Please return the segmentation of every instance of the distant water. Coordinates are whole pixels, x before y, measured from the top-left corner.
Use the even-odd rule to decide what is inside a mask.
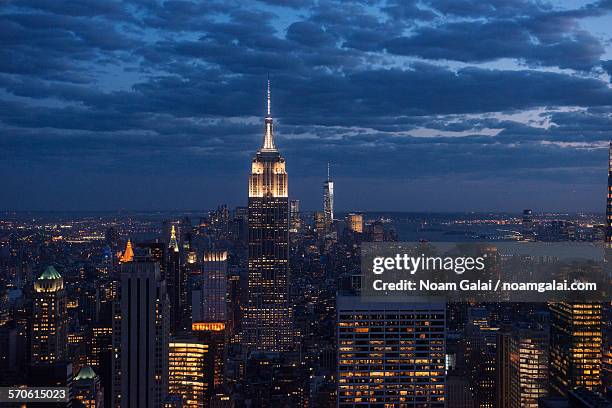
[[[502,220],[517,219],[518,214],[496,213],[412,213],[390,212],[368,212],[363,214],[365,222],[382,219],[389,228],[393,228],[397,233],[399,240],[407,242],[422,240],[427,240],[433,242],[463,242],[509,240],[511,235],[519,230],[519,225],[476,224],[472,223],[468,224],[459,223],[456,221]]]

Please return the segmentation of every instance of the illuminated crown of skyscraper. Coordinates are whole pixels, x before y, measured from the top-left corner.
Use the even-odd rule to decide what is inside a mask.
[[[128,239],[125,251],[124,252],[121,257],[120,262],[123,263],[132,262],[134,257],[134,254],[132,246],[131,241],[132,240]]]
[[[48,266],[42,273],[34,283],[34,290],[37,292],[55,292],[60,290],[64,288],[63,278],[53,266]]]
[[[274,141],[273,126],[273,120],[271,114],[271,98],[270,85],[270,81],[268,78],[267,85],[267,114],[265,118],[265,127],[263,145],[260,151],[265,152],[278,152]]]
[[[169,247],[170,248],[174,250],[174,252],[178,252],[179,250],[178,244],[176,236],[176,232],[175,227],[176,226],[172,225],[171,230],[171,236],[170,240]]]

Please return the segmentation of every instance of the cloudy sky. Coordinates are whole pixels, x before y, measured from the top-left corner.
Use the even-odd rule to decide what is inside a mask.
[[[612,136],[612,1],[433,0],[339,1],[298,0],[234,1],[200,1],[25,0],[0,3],[0,139],[1,209],[206,209],[221,203],[245,205],[250,160],[262,141],[265,79],[270,74],[277,144],[287,160],[291,196],[301,200],[306,210],[322,207],[322,184],[330,161],[336,184],[336,207],[341,210],[449,211],[604,210],[608,141]]]

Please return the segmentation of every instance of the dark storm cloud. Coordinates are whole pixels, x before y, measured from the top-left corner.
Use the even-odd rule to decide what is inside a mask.
[[[123,187],[128,173],[144,196],[128,197],[134,202],[122,203],[101,190],[86,195],[108,198],[108,206],[154,206],[155,183],[179,183],[184,189],[181,207],[213,205],[222,200],[241,205],[250,157],[261,141],[265,78],[270,73],[278,143],[288,161],[293,189],[308,207],[318,205],[312,179],[324,174],[325,162],[331,161],[341,185],[364,189],[359,180],[395,180],[376,190],[404,203],[407,198],[392,191],[393,184],[411,180],[428,192],[425,180],[453,179],[448,195],[476,180],[512,186],[519,177],[557,183],[561,174],[572,184],[592,185],[600,162],[605,173],[605,143],[611,123],[612,92],[603,71],[612,72],[610,61],[601,61],[608,40],[586,29],[583,20],[607,15],[606,1],[566,11],[538,1],[491,0],[487,1],[324,1],[286,0],[251,3],[218,1],[36,1],[24,0],[0,5],[0,148],[5,154],[0,167],[13,187],[33,179],[31,195],[61,181],[75,190],[61,190],[78,203],[87,178]],[[344,208],[373,206],[363,193],[358,202],[341,204]],[[203,198],[201,185],[226,195]],[[519,64],[510,70],[498,60],[509,60]],[[27,207],[33,196],[20,199],[19,206]],[[488,69],[474,64],[488,61]],[[52,173],[45,164],[55,165]]]
[[[596,65],[604,51],[603,46],[597,38],[585,31],[568,27],[564,19],[545,16],[541,20],[468,22],[450,23],[432,27],[424,27],[415,31],[412,35],[394,38],[384,43],[385,48],[393,54],[416,56],[428,59],[443,59],[467,62],[484,62],[504,58],[513,58],[524,61],[530,64],[556,66],[563,68],[583,69],[587,70]]]
[[[374,70],[344,74],[323,74],[309,78],[298,78],[291,76],[279,76],[274,83],[274,106],[286,125],[358,126],[382,130],[393,121],[401,127],[415,122],[414,117],[453,114],[467,114],[514,110],[544,106],[612,106],[612,90],[599,80],[540,71],[505,71],[470,68],[454,71],[426,64],[414,64],[412,69]],[[124,126],[130,122],[118,120],[124,115],[128,120],[132,114],[169,114],[179,117],[191,117],[261,115],[263,95],[259,89],[260,98],[255,98],[249,90],[261,88],[260,77],[238,78],[220,83],[214,80],[214,72],[212,77],[164,77],[136,85],[131,91],[101,92],[86,86],[36,81],[22,81],[0,76],[0,84],[14,95],[33,98],[56,98],[66,102],[76,102],[86,105],[91,111],[79,107],[80,115],[70,110],[54,119],[55,127],[75,123],[98,127],[95,119],[98,113],[104,115],[99,126]],[[30,126],[49,127],[47,115],[34,115]],[[23,104],[23,112],[27,117],[30,108]],[[11,112],[6,111],[3,116],[10,122]],[[108,121],[106,113],[117,119]]]
[[[75,16],[94,17],[102,15],[109,17],[130,19],[131,15],[124,8],[120,2],[112,0],[100,1],[95,1],[73,0],[67,2],[52,0],[19,0],[21,1],[12,3],[28,7],[35,10],[39,10],[63,16]]]
[[[334,37],[325,32],[322,27],[311,22],[297,22],[290,25],[287,31],[287,38],[290,40],[295,41],[303,45],[316,47],[333,45],[335,41]]]

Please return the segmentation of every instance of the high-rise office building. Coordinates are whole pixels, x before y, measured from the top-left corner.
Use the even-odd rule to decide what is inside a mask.
[[[207,346],[209,355],[206,370],[206,379],[211,391],[221,386],[224,380],[224,367],[226,338],[228,334],[226,330],[226,322],[228,318],[228,282],[227,251],[211,250],[204,252],[202,267],[202,285],[200,291],[194,291],[193,302],[193,320],[192,329]]]
[[[537,408],[539,398],[548,396],[548,358],[549,336],[548,331],[540,327],[515,327],[509,339],[508,356],[509,366],[508,378],[509,390],[509,408]]]
[[[347,228],[352,232],[359,233],[363,233],[363,215],[361,214],[350,213],[346,216],[346,220]]]
[[[384,233],[384,227],[383,223],[379,220],[377,220],[370,224],[370,240],[373,242],[383,242],[385,234]]]
[[[104,408],[104,396],[103,389],[101,384],[100,377],[96,374],[92,368],[88,366],[84,366],[79,371],[73,380],[74,396],[85,408]]]
[[[290,200],[290,232],[295,233],[299,231],[301,227],[300,208],[300,200]]]
[[[612,140],[609,146],[609,155],[608,178],[607,188],[606,211],[606,226],[605,241],[608,245],[612,244]]]
[[[114,306],[113,337],[113,407],[129,408],[160,406],[167,395],[168,383],[168,347],[169,331],[168,300],[165,283],[161,278],[159,265],[153,261],[149,254],[143,251],[143,253],[136,253],[132,262],[123,263],[121,273],[121,282],[117,299]]]
[[[319,237],[321,237],[325,235],[326,229],[326,225],[325,216],[324,212],[318,211],[317,211],[313,214],[315,230]]]
[[[273,121],[270,111],[270,90],[268,81],[267,108],[263,145],[257,152],[252,162],[252,168],[249,180],[248,217],[249,238],[248,247],[248,300],[244,314],[243,341],[249,350],[282,351],[290,349],[293,343],[292,326],[292,313],[288,298],[288,265],[289,219],[288,182],[284,159],[276,148],[273,132]]]
[[[603,311],[604,325],[602,329],[604,336],[602,354],[602,379],[604,387],[612,387],[612,306],[609,302],[604,305]],[[612,254],[612,142],[611,140],[609,145],[608,170],[608,178],[606,200],[605,246],[605,250],[604,254],[607,265],[610,265]],[[609,267],[603,270],[608,271]]]
[[[160,267],[160,271],[162,279],[166,279],[166,271],[165,269],[167,265],[166,257],[167,255],[166,245],[162,242],[154,241],[156,242],[145,242],[137,243],[136,246],[138,248],[144,249],[149,251],[150,256],[154,262],[158,263]]]
[[[197,339],[178,337],[171,340],[169,344],[169,394],[181,396],[182,400],[182,406],[186,408],[202,408],[207,406],[207,395],[210,385],[207,380],[208,375],[207,364],[208,345]]]
[[[235,267],[229,269],[228,275],[227,310],[226,333],[230,344],[236,344],[239,340],[241,331],[242,313],[246,298],[245,294],[246,290],[246,286],[244,283],[247,279],[245,269]]]
[[[31,363],[36,364],[40,363],[51,364],[62,360],[66,357],[67,335],[67,301],[63,278],[53,266],[48,266],[34,283],[31,346]]]
[[[340,295],[337,299],[338,326],[337,330],[338,352],[338,407],[371,406],[400,406],[440,408],[445,407],[445,304],[425,303],[365,302],[358,296],[348,296]]]
[[[596,391],[602,386],[602,305],[598,303],[580,303],[558,302],[550,305],[551,319],[549,368],[550,376],[550,392],[554,395],[566,396],[570,390],[580,387]]]
[[[222,387],[225,381],[225,360],[226,354],[225,350],[226,338],[226,324],[223,322],[194,322],[192,325],[192,332],[196,335],[198,340],[207,346],[207,357],[205,363],[204,374],[204,379],[207,385],[208,395],[207,399],[213,395],[219,395],[223,394]]]
[[[496,360],[495,358],[496,365],[495,369],[496,381],[495,379],[496,393],[495,404],[496,408],[510,408],[510,341],[512,334],[512,325],[508,324],[504,324],[496,333]]]
[[[170,233],[165,280],[166,280],[168,295],[170,303],[170,325],[172,333],[188,329],[184,324],[184,308],[186,300],[182,265],[181,264],[181,257],[179,244],[177,238],[176,228],[172,224]]]
[[[227,318],[227,251],[212,250],[204,252],[202,263],[202,287],[199,296],[194,296],[193,315],[193,321],[206,322],[225,322]]]
[[[523,239],[527,241],[531,241],[535,240],[534,229],[533,215],[531,209],[524,209],[522,217],[522,233]]]
[[[489,309],[483,306],[468,307],[467,314],[467,321],[460,342],[460,347],[463,355],[459,357],[459,365],[464,365],[472,394],[474,399],[475,407],[482,408],[496,408],[495,402],[496,398],[496,342],[497,328],[492,324],[494,318]]]
[[[326,228],[329,230],[333,222],[334,216],[334,185],[333,181],[330,176],[330,166],[328,162],[327,173],[327,179],[324,183],[324,213]]]

